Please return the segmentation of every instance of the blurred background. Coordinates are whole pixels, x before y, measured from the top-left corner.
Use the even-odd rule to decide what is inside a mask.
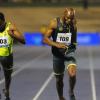
[[[14,71],[12,75],[11,94],[11,100],[52,100],[58,100],[57,94],[56,91],[55,80],[52,73],[52,57],[51,50],[49,46],[45,46],[41,43],[43,38],[41,32],[41,31],[44,32],[46,27],[51,19],[56,18],[54,17],[62,16],[64,8],[67,7],[73,7],[76,11],[77,24],[78,32],[78,41],[79,45],[77,47],[76,55],[78,67],[77,76],[77,80],[76,89],[75,93],[76,93],[77,100],[99,100],[100,98],[100,83],[99,79],[100,75],[100,25],[100,0],[0,0],[0,12],[4,13],[7,21],[11,21],[12,23],[16,24],[17,27],[24,35],[27,44],[25,46],[18,43],[14,45]],[[4,97],[2,93],[2,89],[4,85],[4,78],[2,70],[0,73],[0,92],[2,95],[2,99],[0,100],[3,100]],[[65,73],[65,77],[64,82],[65,83],[64,92],[65,97],[68,98],[68,77]]]
[[[77,23],[78,27],[78,31],[83,32],[99,32],[100,30],[100,11],[100,0],[0,0],[0,11],[4,12],[8,20],[10,20],[14,22],[22,32],[27,32],[25,31],[32,32],[36,32],[40,30],[41,25],[47,25],[51,19],[55,17],[60,16],[62,15],[63,11],[64,8],[69,6],[70,7],[74,7],[74,8],[76,11]]]

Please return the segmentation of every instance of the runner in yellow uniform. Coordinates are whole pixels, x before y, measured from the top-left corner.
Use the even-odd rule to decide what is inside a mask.
[[[11,22],[6,22],[4,14],[1,12],[0,13],[0,62],[3,68],[5,79],[5,89],[3,89],[3,91],[5,95],[5,100],[10,100],[9,91],[11,80],[11,76],[13,69],[13,52],[12,48],[13,44],[13,39],[15,39],[24,44],[25,43],[24,38],[17,28],[16,28],[15,24],[14,26]]]

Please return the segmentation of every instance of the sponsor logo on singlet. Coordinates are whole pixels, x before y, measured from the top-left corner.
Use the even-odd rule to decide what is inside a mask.
[[[58,33],[57,36],[56,42],[63,43],[67,45],[71,44],[71,33]]]
[[[0,37],[0,47],[8,47],[8,37]]]

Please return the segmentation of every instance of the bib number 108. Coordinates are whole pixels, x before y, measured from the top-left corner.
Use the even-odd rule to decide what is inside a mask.
[[[7,44],[7,40],[5,39],[0,39],[0,44]]]

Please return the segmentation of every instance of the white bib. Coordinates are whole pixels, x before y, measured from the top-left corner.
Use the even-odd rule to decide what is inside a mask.
[[[8,37],[0,37],[0,47],[4,47],[8,46]]]
[[[57,37],[56,42],[63,43],[67,45],[71,44],[71,33],[58,33]]]

